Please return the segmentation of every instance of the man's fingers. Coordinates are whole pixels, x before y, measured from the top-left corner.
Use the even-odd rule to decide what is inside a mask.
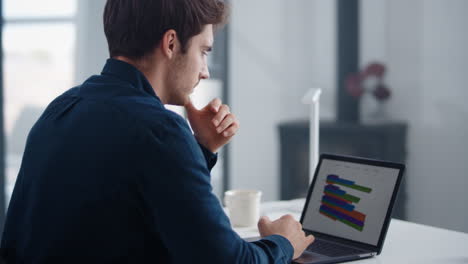
[[[271,223],[271,221],[269,217],[267,216],[262,216],[259,221],[258,223],[259,225],[262,224],[266,224]]]
[[[221,105],[222,105],[222,101],[218,98],[214,98],[216,99],[211,100],[209,104],[208,105],[209,109],[213,112],[216,113],[218,112]]]
[[[262,216],[259,220],[257,224],[258,229],[261,237],[264,237],[269,235],[272,233],[269,231],[269,227],[270,229],[272,223],[268,216]]]
[[[306,241],[309,245],[314,242],[315,238],[313,235],[309,235],[306,237]]]
[[[231,114],[227,114],[225,117],[216,129],[218,134],[223,132],[225,130],[235,122],[235,117]]]
[[[299,221],[295,221],[296,225],[299,230],[302,230],[302,226],[300,222]]]
[[[228,129],[223,132],[223,136],[228,137],[234,136],[233,135],[237,132],[239,128],[239,124],[236,122],[234,122]]]
[[[284,219],[284,220],[288,219],[291,220],[295,220],[293,216],[291,214],[288,214],[281,216],[280,219]]]
[[[218,111],[216,115],[212,120],[212,121],[216,128],[218,126],[226,116],[227,115],[230,113],[230,110],[228,106],[226,105],[221,105],[218,110]]]

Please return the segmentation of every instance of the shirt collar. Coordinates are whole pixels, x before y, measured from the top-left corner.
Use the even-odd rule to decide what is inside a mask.
[[[141,90],[150,95],[156,98],[161,101],[159,97],[156,94],[154,90],[149,82],[145,76],[137,68],[130,64],[126,62],[117,59],[109,58],[106,63],[101,73],[103,75],[110,75],[124,81],[128,82],[135,88]]]

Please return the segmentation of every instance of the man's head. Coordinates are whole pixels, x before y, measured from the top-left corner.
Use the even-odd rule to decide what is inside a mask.
[[[153,85],[164,87],[153,87],[158,93],[164,103],[181,105],[186,103],[188,96],[200,80],[209,77],[206,61],[206,55],[211,49],[213,42],[213,27],[224,23],[227,14],[224,2],[220,0],[108,0],[104,12],[104,28],[109,48],[110,56],[114,58],[123,58],[137,65],[159,65],[156,73],[155,71],[140,68]]]

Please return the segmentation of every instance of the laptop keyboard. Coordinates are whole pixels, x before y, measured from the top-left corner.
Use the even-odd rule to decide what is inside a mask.
[[[337,257],[351,255],[359,254],[364,253],[364,251],[357,249],[344,246],[334,243],[319,239],[316,239],[307,249],[307,250],[327,256],[332,257]]]

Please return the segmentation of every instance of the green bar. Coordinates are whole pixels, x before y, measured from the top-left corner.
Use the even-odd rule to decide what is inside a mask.
[[[335,216],[331,215],[324,211],[323,210],[319,210],[320,212],[330,217],[335,219],[335,222],[338,218]]]
[[[355,199],[351,198],[354,196],[351,197],[347,197],[346,195],[348,194],[343,195],[335,194],[337,193],[332,193],[326,190],[324,190],[324,193],[327,194],[336,196],[351,202],[355,202]],[[356,198],[355,196],[354,198]],[[359,198],[358,199],[359,201]]]
[[[355,197],[355,196],[349,194],[345,194],[344,196],[345,198],[343,199],[346,199],[356,203],[359,203],[360,199],[359,197]]]
[[[360,199],[359,197],[355,197],[355,196],[349,194],[341,195],[329,192],[330,191],[325,190],[324,193],[327,194],[334,195],[338,197],[342,198],[348,201],[356,203],[359,203]]]
[[[364,227],[361,227],[344,219],[337,219],[340,221],[345,224],[346,224],[355,229],[362,232],[363,228]]]
[[[322,203],[328,206],[332,206],[339,207],[339,205],[332,204],[325,201],[321,201]],[[335,218],[337,218],[336,216]]]
[[[373,190],[370,188],[358,185],[351,185],[353,186],[349,186],[349,188],[355,189],[363,192],[369,193]]]
[[[345,184],[331,180],[328,180],[328,181],[333,183],[339,185],[350,188],[364,192],[369,193],[373,190],[370,188],[358,185],[351,185]]]

